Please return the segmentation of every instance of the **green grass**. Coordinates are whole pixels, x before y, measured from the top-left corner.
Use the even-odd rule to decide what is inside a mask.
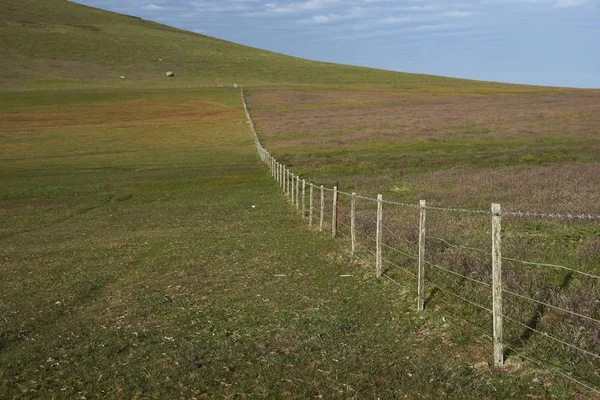
[[[390,93],[420,101],[493,96],[547,100],[544,96],[593,96],[595,92],[496,84],[337,65],[293,58],[59,0],[5,0],[0,5],[0,54],[4,60],[0,78],[0,258],[0,398],[279,398],[283,397],[430,398],[593,398],[589,394],[532,363],[515,373],[472,366],[491,361],[490,318],[428,287],[427,312],[415,314],[414,282],[387,267],[386,272],[404,284],[374,280],[372,266],[357,262],[347,254],[347,243],[311,229],[288,205],[256,155],[237,91],[191,88],[236,82],[250,85],[255,93],[299,91],[302,103],[287,100],[253,108],[254,116],[266,111],[292,116],[305,112],[342,112],[348,108],[376,112],[391,105]],[[366,142],[347,140],[348,131],[337,127],[295,133],[293,122],[264,140],[280,160],[317,182],[330,183],[342,178],[343,189],[378,191],[408,202],[425,197],[440,202],[465,191],[459,179],[439,185],[435,173],[490,171],[498,177],[548,166],[594,165],[598,137],[593,134],[496,137],[507,125],[466,124],[455,132],[460,136],[396,142],[387,135],[366,131]],[[561,262],[574,256],[586,268],[597,268],[597,229],[591,226],[525,223],[522,235],[506,236],[508,250],[527,250]],[[521,122],[534,131],[564,120],[586,127],[598,119],[594,112],[556,108]],[[441,235],[452,240],[488,240],[484,225],[457,217]],[[429,246],[430,257],[485,271],[486,263],[455,254],[441,246]],[[528,354],[549,354],[540,337],[518,342],[519,331],[507,329],[507,342]],[[558,350],[549,358],[587,378],[593,365]],[[593,307],[593,287],[574,281],[566,299],[584,307]],[[497,191],[473,185],[481,197],[463,206],[481,206]],[[433,274],[429,277],[462,293],[464,283]],[[564,277],[535,272],[560,287]],[[433,227],[449,225],[433,213],[427,216]],[[333,93],[335,98],[316,105],[311,98]],[[382,131],[398,129],[394,119],[381,122]],[[505,193],[509,200],[516,190],[511,179]],[[544,322],[553,327],[554,314],[546,313]],[[534,191],[524,191],[535,202],[541,197]],[[177,78],[165,79],[166,70],[175,70]],[[552,242],[552,252],[538,244]],[[534,283],[529,290],[548,290]],[[432,135],[430,127],[415,133]],[[487,295],[474,291],[478,301]]]
[[[345,193],[355,192],[373,199],[380,193],[388,200],[417,205],[422,198],[431,206],[488,210],[491,203],[501,203],[503,210],[600,215],[600,210],[593,200],[598,196],[598,176],[599,126],[594,117],[586,121],[572,120],[570,108],[587,108],[592,115],[598,115],[598,91],[576,92],[525,89],[520,95],[481,90],[476,97],[447,86],[438,91],[406,93],[398,88],[369,92],[356,88],[342,90],[270,88],[253,90],[249,98],[255,123],[264,144],[278,161],[289,167],[294,174],[330,188],[338,184]],[[484,214],[443,212],[430,209],[427,213],[427,233],[433,237],[426,240],[427,279],[426,294],[435,303],[427,305],[467,319],[471,325],[487,332],[492,316],[456,298],[438,300],[441,293],[433,284],[487,308],[491,306],[491,292],[485,284],[491,281],[490,217]],[[557,368],[597,388],[600,383],[596,359],[583,353],[598,354],[597,324],[507,293],[504,297],[504,340],[506,356],[535,358],[546,368]],[[505,257],[568,267],[598,276],[600,272],[600,232],[597,221],[550,218],[517,218],[505,216],[502,228],[502,252]],[[505,259],[503,263],[504,290],[599,320],[598,280],[557,268],[527,265]],[[384,267],[387,275],[416,289],[416,283],[402,269],[416,274],[416,262],[409,257],[418,254],[418,210],[384,203]],[[357,200],[358,255],[373,263],[376,213],[374,201]],[[344,245],[349,249],[350,195],[342,195],[340,233]],[[529,330],[524,325],[576,346],[584,351],[576,351]],[[331,194],[326,194],[326,221],[331,217]],[[468,277],[463,279],[432,266],[437,266]]]
[[[4,87],[106,86],[121,86],[142,85],[146,86],[195,84],[214,86],[217,82],[255,84],[263,82],[326,84],[412,84],[453,82],[458,80],[433,76],[401,73],[310,61],[252,48],[139,19],[108,12],[61,0],[4,0],[0,6],[3,21],[0,25],[0,53],[3,59],[2,79]],[[164,75],[167,70],[174,70],[178,76],[173,80],[167,80]],[[119,79],[121,75],[126,76],[125,80]]]
[[[336,242],[309,229],[284,200],[258,158],[241,110],[238,91],[178,91],[84,92],[57,92],[53,94],[69,100],[58,114],[52,97],[33,96],[30,108],[25,100],[4,93],[2,116],[19,116],[24,123],[2,133],[2,141],[17,141],[27,150],[18,156],[4,149],[0,155],[1,171],[0,314],[0,398],[52,398],[293,397],[524,398],[531,396],[566,398],[576,394],[573,388],[531,368],[512,374],[492,370],[476,371],[470,366],[491,359],[489,337],[433,305],[422,316],[413,312],[414,296],[404,288],[373,279],[371,270],[350,261]],[[135,127],[122,128],[120,134],[141,139],[123,153],[104,138],[120,120],[117,116],[90,123],[90,104],[103,108],[104,116],[120,110],[139,114],[139,101],[148,112]],[[30,124],[32,117],[52,123],[50,127]],[[163,119],[155,110],[156,106],[173,117]]]

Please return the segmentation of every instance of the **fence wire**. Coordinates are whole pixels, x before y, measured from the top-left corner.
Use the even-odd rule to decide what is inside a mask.
[[[306,180],[304,197],[301,192],[303,180],[275,160],[268,150],[262,146],[246,104],[242,90],[243,106],[254,137],[259,156],[269,167],[274,177],[294,207],[318,229],[333,234],[352,244],[352,256],[370,268],[375,265],[378,251],[387,269],[381,271],[381,277],[403,286],[389,272],[398,270],[418,279],[416,271],[419,260],[419,211],[427,211],[427,233],[423,238],[425,249],[422,262],[426,267],[424,280],[428,286],[488,313],[492,313],[492,309],[482,304],[490,304],[490,290],[482,293],[481,289],[493,286],[488,282],[491,272],[492,251],[484,250],[489,244],[489,218],[494,215],[492,211],[416,204],[374,198],[337,190],[333,187],[323,187]],[[599,267],[598,258],[579,261],[576,268],[566,266],[559,254],[535,243],[536,233],[523,235],[511,234],[503,238],[503,249],[507,249],[511,257],[502,256],[501,260],[507,263],[503,272],[504,287],[501,292],[508,295],[502,316],[513,325],[593,359],[600,360],[600,347],[593,344],[595,340],[600,346],[600,329],[587,327],[584,323],[600,324],[600,276],[593,272],[594,266]],[[523,218],[506,220],[516,225],[509,232],[530,232],[529,218],[539,219],[593,222],[600,220],[600,216],[587,213],[562,213],[508,211],[498,212],[498,216]],[[559,331],[549,333],[539,326],[544,316],[552,322],[557,316],[547,314],[546,309],[574,318],[562,325],[551,325],[545,328]],[[598,394],[597,389],[563,372],[558,366],[554,372]],[[597,336],[582,341],[587,347],[571,343],[573,337],[589,331]],[[592,248],[600,248],[600,235],[578,239]],[[508,343],[523,337],[509,330],[505,335],[505,348],[515,351]],[[384,205],[384,219],[378,223],[377,206]],[[552,262],[538,262],[525,259],[553,257]],[[376,236],[378,224],[381,228],[382,236],[378,250]],[[537,323],[524,323],[520,319],[528,319]],[[483,217],[484,223],[471,218]],[[334,193],[339,201],[334,204]],[[517,355],[522,358],[533,361],[525,356]],[[561,276],[558,271],[567,272]]]

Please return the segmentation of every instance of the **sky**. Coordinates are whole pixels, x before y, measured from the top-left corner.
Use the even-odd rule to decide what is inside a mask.
[[[512,83],[567,87],[600,88],[600,0],[470,0],[454,1],[430,0],[76,0],[79,3],[134,16],[202,34],[250,46],[308,59],[399,71]]]

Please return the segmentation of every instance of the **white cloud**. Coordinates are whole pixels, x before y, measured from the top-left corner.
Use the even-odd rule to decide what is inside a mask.
[[[325,23],[330,23],[345,20],[353,19],[363,17],[366,15],[366,10],[361,7],[355,7],[345,13],[341,14],[334,13],[323,15],[316,15],[308,20],[300,21],[302,22]]]
[[[564,8],[575,7],[583,5],[587,3],[587,1],[583,0],[558,0],[556,4],[556,7]]]
[[[560,8],[572,8],[582,6],[590,3],[590,0],[513,0],[513,2],[518,3],[536,4]]]
[[[143,6],[142,9],[147,10],[165,10],[165,7],[160,6],[155,4],[150,4]]]
[[[444,15],[450,17],[468,17],[476,14],[475,12],[465,11],[447,11],[449,12],[445,12]]]

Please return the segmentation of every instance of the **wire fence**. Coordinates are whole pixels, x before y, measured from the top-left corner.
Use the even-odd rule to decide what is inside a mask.
[[[600,268],[600,216],[580,213],[566,214],[535,212],[505,211],[497,204],[486,210],[428,206],[425,200],[415,204],[384,200],[382,195],[372,198],[315,184],[295,174],[277,160],[261,144],[247,108],[242,89],[243,104],[259,155],[286,196],[312,227],[342,240],[351,254],[365,266],[373,268],[376,276],[404,286],[413,284],[417,311],[422,311],[438,292],[453,297],[458,303],[484,312],[485,325],[492,338],[494,366],[501,367],[507,357],[517,357],[549,368],[595,393],[600,395],[600,276],[596,273]],[[547,225],[528,222],[532,219],[562,220],[562,224],[588,224],[571,226],[553,225],[560,232],[542,235],[532,234],[531,229],[547,231]],[[412,281],[398,281],[398,273]],[[577,255],[577,260],[564,258],[568,256]]]

